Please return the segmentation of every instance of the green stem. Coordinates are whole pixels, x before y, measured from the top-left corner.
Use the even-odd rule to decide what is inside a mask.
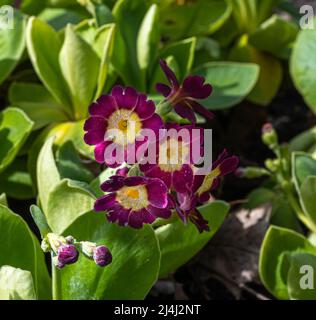
[[[52,296],[53,300],[59,300],[58,288],[57,273],[57,267],[54,265],[53,260],[53,253],[51,253],[51,258],[52,276]]]

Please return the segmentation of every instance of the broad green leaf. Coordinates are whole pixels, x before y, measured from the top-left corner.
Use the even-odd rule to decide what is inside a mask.
[[[314,176],[308,176],[304,181],[301,186],[299,196],[300,194],[300,197],[301,203],[305,213],[315,226],[316,226],[316,175]]]
[[[210,83],[213,87],[213,91],[209,98],[203,101],[203,105],[210,109],[222,109],[231,107],[239,103],[248,96],[256,84],[259,76],[259,68],[256,64],[225,62],[211,62],[195,69],[194,73],[205,77],[207,83]]]
[[[219,42],[211,38],[205,37],[199,37],[197,40],[194,57],[194,67],[198,67],[203,64],[213,61],[219,60],[221,55],[221,47]]]
[[[149,9],[146,14],[141,24],[137,38],[137,58],[140,69],[146,80],[147,72],[151,72],[153,63],[156,61],[158,50],[160,38],[159,21],[159,11],[157,5],[153,4]]]
[[[54,122],[61,122],[67,120],[67,115],[62,108],[63,107],[59,105],[46,88],[39,84],[33,83],[19,83],[15,82],[10,86],[9,95],[9,100],[12,105],[21,109],[27,114],[34,123],[33,130],[36,130]]]
[[[298,28],[296,24],[290,21],[286,21],[277,15],[273,15],[261,25],[255,32],[250,35],[249,39],[249,43],[258,49],[272,54],[277,57],[286,59],[289,58],[291,52],[291,48],[296,38],[298,32]]]
[[[269,228],[269,229],[264,239],[261,249],[259,263],[259,271],[261,279],[266,288],[275,296],[279,299],[289,299],[288,290],[283,278],[281,280],[281,273],[282,262],[284,265],[284,254],[287,253],[299,253],[297,252],[316,254],[316,248],[311,245],[308,240],[296,232],[286,229],[273,226]]]
[[[9,266],[2,266],[0,269],[0,300],[36,300],[36,294],[35,290],[32,276],[31,272]]]
[[[90,105],[94,98],[98,78],[100,63],[100,59],[92,48],[79,36],[75,32],[72,26],[68,25],[66,29],[64,42],[59,55],[59,62],[63,76],[67,82],[70,92],[75,115],[75,119],[80,120],[86,117],[88,110],[88,106]]]
[[[50,280],[45,263],[44,255],[36,238],[29,229],[25,221],[18,215],[12,212],[11,210],[4,206],[0,205],[0,249],[1,253],[0,258],[0,267],[7,265],[31,272],[33,278],[36,295],[38,299],[50,299],[51,293],[51,287]]]
[[[70,114],[72,114],[72,110],[68,87],[62,74],[59,62],[59,53],[62,47],[62,40],[58,33],[53,30],[48,24],[32,16],[28,21],[26,33],[26,42],[29,55],[35,70],[41,80],[53,96],[65,109]]]
[[[292,140],[291,140],[289,145],[290,149],[291,152],[298,151],[303,151],[311,153],[315,159],[315,148],[314,150],[316,143],[316,127],[311,127],[313,128],[309,129],[298,135]]]
[[[107,180],[116,173],[117,169],[112,168],[108,168],[101,172],[100,175],[90,182],[90,187],[96,197],[100,197],[104,195],[104,192],[100,189],[100,185]]]
[[[260,66],[260,71],[258,81],[256,85],[248,97],[249,100],[254,103],[265,106],[270,103],[277,93],[281,84],[282,79],[283,75],[283,70],[281,64],[279,60],[269,54],[259,51],[248,43],[248,36],[244,35],[230,52],[230,60],[242,62],[254,63]]]
[[[48,224],[54,233],[61,234],[79,217],[85,213],[92,210],[94,205],[95,199],[91,192],[87,191],[84,184],[67,179],[63,179],[49,192],[47,208],[45,213]]]
[[[108,246],[113,256],[113,262],[104,268],[96,266],[94,262],[81,255],[77,263],[56,271],[57,298],[62,299],[78,300],[85,299],[101,300],[112,299],[132,300],[137,299],[144,299],[147,294],[157,279],[159,268],[160,255],[159,246],[154,232],[150,226],[145,226],[141,229],[137,230],[127,227],[121,227],[116,224],[110,223],[106,221],[104,214],[98,214],[93,212],[89,212],[77,219],[65,232],[65,234],[71,234],[77,239],[82,239],[94,242]]]
[[[97,90],[95,95],[95,99],[99,98],[104,88],[107,79],[110,72],[109,68],[114,46],[115,26],[114,24],[108,24],[99,29],[95,36],[94,41],[94,47],[101,61],[100,66],[97,85]]]
[[[25,47],[25,30],[26,20],[24,16],[18,11],[14,9],[14,28],[12,29],[0,28],[0,84],[4,81],[17,65],[24,51]]]
[[[22,11],[29,15],[36,15],[40,13],[45,7],[46,5],[46,0],[40,0],[42,1],[34,0],[24,0],[23,2],[22,0],[20,7]]]
[[[27,138],[31,131],[33,126],[33,122],[26,116],[24,112],[19,109],[15,108],[6,108],[0,115],[0,146],[1,144],[0,153],[0,174],[12,162]]]
[[[33,190],[32,182],[31,177],[27,170],[26,159],[18,157],[10,165],[4,172],[0,174],[0,193],[6,193],[9,197],[22,200],[34,198],[36,196]]]
[[[193,64],[196,45],[196,38],[191,38],[172,43],[172,44],[164,48],[161,53],[160,56],[165,59],[172,56],[176,60],[178,68],[179,68],[178,73],[178,77],[180,81],[184,79],[190,72]]]
[[[292,155],[292,176],[297,189],[299,192],[300,187],[307,177],[312,176],[316,176],[316,160],[315,160],[308,154],[300,152],[294,152]]]
[[[184,225],[182,221],[179,220],[176,222],[160,227],[155,231],[158,238],[161,252],[161,259],[159,276],[162,277],[166,276],[174,271],[189,260],[203,248],[218,230],[222,224],[229,210],[229,206],[227,203],[220,201],[215,201],[211,203],[199,208],[200,212],[209,223],[211,231],[200,234],[197,229],[192,223],[188,223],[188,225]]]
[[[290,68],[292,77],[295,85],[298,90],[302,95],[305,101],[315,114],[316,111],[316,92],[315,88],[316,84],[316,63],[314,58],[316,54],[316,48],[315,44],[316,40],[316,29],[307,29],[300,31],[298,37],[296,43],[295,43],[292,55]]]
[[[60,182],[60,175],[57,168],[54,157],[53,150],[54,137],[50,137],[45,143],[42,147],[37,160],[37,184],[39,196],[40,203],[42,207],[45,214],[47,216],[48,206],[48,202],[49,196],[52,191]]]
[[[162,20],[162,30],[165,38],[172,40],[182,39],[189,36],[204,35],[212,34],[222,26],[229,17],[231,13],[231,6],[226,3],[226,1],[218,0],[199,0],[195,1],[187,1],[183,4],[179,4],[177,1],[173,1],[172,4],[163,9],[161,14]]]
[[[113,58],[112,63],[126,84],[135,86],[138,90],[145,91],[145,86],[144,77],[140,77],[140,69],[137,57],[137,39],[140,27],[147,10],[144,0],[136,0],[132,1],[126,0],[118,0],[115,5],[112,12],[115,19],[118,30],[117,31],[113,54]]]
[[[303,253],[297,253],[290,256],[290,268],[288,274],[288,289],[290,298],[294,300],[316,300],[316,279],[315,275],[316,267],[316,256],[311,254]]]
[[[51,230],[48,225],[47,222],[46,218],[44,214],[41,210],[40,208],[35,205],[32,205],[30,208],[30,212],[34,221],[40,232],[42,240],[49,232],[50,234]]]
[[[56,159],[58,170],[60,174],[61,178],[69,178],[69,179],[81,181],[89,183],[94,179],[94,176],[90,170],[84,165],[77,152],[72,142],[71,141],[67,141],[59,148],[57,152]]]

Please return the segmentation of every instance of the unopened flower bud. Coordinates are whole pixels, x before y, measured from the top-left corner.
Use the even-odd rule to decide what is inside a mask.
[[[93,258],[96,264],[102,267],[103,267],[111,263],[112,261],[112,255],[110,251],[106,246],[102,245],[101,245],[97,247],[96,247],[93,253]]]
[[[271,172],[275,172],[279,169],[280,165],[280,161],[277,159],[267,159],[265,162],[265,164],[266,168],[270,170]]]
[[[70,245],[66,244],[68,245],[63,245],[58,248],[58,254],[57,252],[58,258],[58,262],[62,265],[71,264],[75,263],[78,259],[79,253],[74,245]]]
[[[67,244],[66,239],[64,237],[57,235],[53,233],[48,233],[47,236],[48,241],[52,250],[57,254],[58,248],[63,245]]]
[[[87,241],[82,241],[81,244],[81,249],[82,251],[87,257],[92,259],[93,257],[93,253],[97,246],[96,243],[91,242]]]
[[[278,139],[277,134],[271,123],[267,123],[263,126],[262,131],[262,140],[268,147],[272,149],[276,147],[278,143]]]
[[[57,256],[54,256],[52,259],[52,261],[56,268],[57,267],[59,269],[61,269],[66,265],[64,264],[59,261]]]
[[[72,236],[67,236],[65,239],[68,245],[69,244],[74,244],[75,240]]]
[[[44,253],[45,252],[49,252],[51,249],[51,247],[47,238],[46,236],[42,241],[41,243],[41,247]]]
[[[258,167],[249,167],[241,168],[241,167],[236,170],[235,175],[240,178],[245,178],[250,179],[259,178],[263,176],[271,174],[266,170],[266,169]]]

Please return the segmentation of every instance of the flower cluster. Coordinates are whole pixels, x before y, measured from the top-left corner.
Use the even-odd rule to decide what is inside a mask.
[[[55,266],[59,269],[61,269],[67,265],[76,263],[79,257],[79,251],[81,251],[84,255],[90,259],[93,259],[95,263],[99,266],[104,267],[112,262],[112,255],[110,251],[106,246],[102,245],[97,245],[96,243],[84,241],[78,242],[71,236],[64,237],[57,235],[53,233],[48,233],[42,242],[41,246],[44,252],[52,252],[52,261]]]
[[[229,156],[225,149],[206,174],[200,175],[192,152],[193,146],[198,147],[202,159],[204,147],[204,131],[196,126],[196,113],[210,119],[214,115],[201,105],[199,101],[208,98],[212,91],[211,85],[205,83],[205,79],[200,76],[188,76],[181,85],[172,71],[163,59],[160,64],[171,86],[163,84],[157,84],[157,89],[164,97],[163,101],[156,107],[153,101],[148,100],[146,96],[129,87],[115,86],[110,93],[99,98],[90,108],[90,116],[84,126],[86,143],[95,146],[95,158],[100,163],[104,163],[110,167],[118,167],[124,165],[116,173],[100,186],[106,194],[95,202],[95,211],[107,211],[107,220],[117,223],[122,226],[128,225],[134,228],[140,228],[145,224],[152,224],[157,218],[166,219],[170,218],[173,212],[178,214],[182,221],[186,223],[190,221],[194,223],[200,232],[209,230],[208,223],[197,210],[197,206],[209,201],[211,192],[219,185],[220,178],[227,174],[235,171],[238,165],[238,158],[234,156]],[[191,122],[190,126],[164,122],[163,117],[172,110]],[[144,156],[131,168],[129,161],[129,149],[138,154],[141,150]],[[173,136],[166,134],[170,129],[179,134],[183,129],[187,132],[186,137],[180,134]],[[148,137],[145,133],[147,129],[151,129],[156,135]],[[145,161],[151,153],[155,154],[154,161]],[[123,161],[117,161],[117,153],[121,153]],[[194,131],[200,131],[198,142],[195,137]],[[158,135],[161,131],[165,131],[165,135]],[[133,170],[136,165],[138,170]]]

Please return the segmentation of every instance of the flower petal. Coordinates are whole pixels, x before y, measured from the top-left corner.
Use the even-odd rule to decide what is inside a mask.
[[[149,183],[147,184],[148,198],[149,201],[151,205],[155,207],[165,209],[168,205],[168,200],[167,191],[168,191],[167,187],[163,181],[159,179],[150,179]]]
[[[97,199],[94,205],[94,210],[98,212],[101,211],[106,211],[110,209],[117,203],[116,199],[116,195],[115,193],[111,193],[106,195],[101,197],[102,198]]]
[[[111,93],[112,95],[115,99],[119,108],[129,109],[133,109],[136,107],[138,99],[138,94],[136,90],[134,88],[130,87],[123,88],[122,86],[116,86],[112,89]]]
[[[152,100],[148,100],[147,102],[147,99],[146,95],[142,94],[138,96],[139,97],[137,105],[135,109],[135,111],[138,115],[140,119],[147,119],[154,115],[155,109],[155,105],[153,101]]]
[[[114,98],[110,95],[102,95],[97,101],[97,102],[92,104],[89,108],[89,113],[94,116],[103,116],[101,117],[108,118],[117,108],[117,104]]]
[[[172,179],[172,183],[175,190],[180,193],[185,193],[189,191],[192,187],[193,181],[193,171],[191,167],[186,164],[182,166],[181,170],[180,170],[173,172]]]
[[[179,83],[174,73],[168,65],[165,60],[161,59],[159,63],[160,63],[161,68],[165,74],[168,80],[173,88],[178,89],[179,87]]]
[[[167,219],[170,218],[172,213],[170,209],[160,209],[150,205],[147,207],[147,211],[151,214],[159,218]]]
[[[142,227],[143,223],[143,217],[141,209],[140,211],[131,211],[128,218],[128,225],[136,229],[138,229]]]
[[[85,121],[84,127],[84,131],[97,130],[104,130],[104,133],[107,125],[107,122],[103,117],[99,116],[92,116]]]
[[[146,129],[150,129],[153,130],[156,134],[157,135],[159,131],[159,129],[162,129],[163,127],[163,122],[161,118],[158,114],[154,114],[153,116],[143,121],[142,122],[142,128]],[[158,139],[158,135],[156,138]]]
[[[214,118],[214,114],[210,111],[208,110],[200,104],[198,102],[191,100],[190,103],[191,106],[194,111],[199,114],[205,118],[209,120],[212,120]]]
[[[113,192],[118,190],[124,186],[125,177],[117,175],[113,176],[112,175],[109,179],[102,183],[100,187],[102,191],[107,192]]]
[[[104,130],[90,130],[92,131],[88,131],[84,136],[84,140],[86,144],[91,145],[97,145],[103,141],[104,141],[104,138],[105,134]]]
[[[180,103],[175,106],[175,110],[177,114],[181,116],[182,118],[187,119],[192,123],[195,124],[196,122],[196,118],[194,113],[192,109],[185,100],[180,105]]]
[[[194,98],[197,99],[205,99],[211,95],[212,91],[212,86],[209,84],[204,84],[205,80],[205,78],[201,76],[193,75],[195,76],[189,76],[185,79],[183,83],[183,87],[182,87],[188,97]]]
[[[156,86],[156,91],[163,95],[164,97],[168,97],[171,94],[172,90],[169,86],[161,83],[157,83]]]

